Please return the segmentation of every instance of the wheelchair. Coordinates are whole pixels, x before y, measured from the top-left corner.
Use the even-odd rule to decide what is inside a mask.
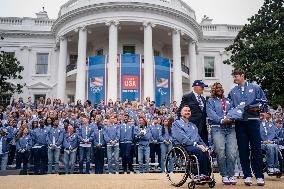
[[[265,150],[262,150],[263,160],[263,172],[267,172],[268,176],[276,176],[277,178],[281,178],[281,177],[284,172],[284,168],[283,155],[281,150],[279,148],[278,153],[279,168],[280,172],[274,173],[269,173],[268,170],[267,162],[266,158],[266,154]]]
[[[168,153],[166,157],[165,163],[166,175],[172,186],[178,187],[182,186],[187,180],[189,178],[190,180],[188,184],[188,189],[194,189],[196,185],[204,185],[208,184],[209,188],[214,188],[216,183],[214,178],[212,162],[212,158],[209,153],[210,164],[209,167],[209,178],[205,180],[201,180],[199,170],[199,162],[196,156],[194,155],[188,154],[188,152],[181,146],[174,146]],[[170,165],[172,161],[173,169],[174,170],[170,170]]]

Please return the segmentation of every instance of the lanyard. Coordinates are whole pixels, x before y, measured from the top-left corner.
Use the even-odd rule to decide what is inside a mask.
[[[225,115],[226,113],[226,107],[227,109],[226,105],[226,101],[224,97],[223,96],[221,100],[222,104],[222,109],[224,113]]]

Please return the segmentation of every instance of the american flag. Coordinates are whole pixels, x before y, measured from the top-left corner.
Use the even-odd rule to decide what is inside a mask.
[[[160,78],[156,80],[156,86],[160,88],[168,88],[168,79],[162,78]]]
[[[90,87],[93,88],[98,87],[102,87],[103,85],[103,77],[94,77],[90,79]]]

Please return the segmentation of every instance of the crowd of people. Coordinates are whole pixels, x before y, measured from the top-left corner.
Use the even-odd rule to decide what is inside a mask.
[[[208,156],[209,150],[214,151],[217,157],[219,170],[224,184],[236,184],[236,176],[243,176],[246,185],[252,185],[252,169],[257,179],[257,185],[264,185],[262,150],[266,152],[269,173],[279,172],[278,150],[284,143],[283,114],[281,107],[274,111],[267,109],[261,113],[260,108],[261,104],[255,99],[266,99],[264,94],[260,87],[255,84],[246,81],[244,73],[240,70],[234,70],[233,74],[234,80],[237,85],[229,94],[227,99],[224,95],[224,91],[221,83],[216,83],[211,86],[211,97],[207,100],[202,96],[204,88],[208,87],[200,79],[193,82],[193,91],[183,96],[179,107],[174,100],[168,107],[164,103],[159,107],[149,98],[142,102],[134,101],[121,102],[118,98],[114,103],[111,99],[106,102],[102,101],[98,104],[93,104],[88,100],[83,103],[79,100],[75,103],[68,99],[65,103],[60,99],[46,99],[40,98],[37,102],[33,102],[31,96],[25,102],[21,97],[17,100],[13,99],[10,105],[0,107],[0,154],[1,170],[6,170],[7,166],[16,165],[16,169],[22,169],[20,174],[27,174],[31,166],[34,175],[60,173],[60,164],[64,165],[65,174],[74,174],[75,164],[79,164],[79,173],[112,174],[118,174],[120,170],[120,157],[122,165],[123,173],[134,173],[133,163],[135,159],[140,168],[136,172],[143,173],[149,172],[149,163],[157,163],[160,171],[165,172],[165,159],[166,155],[174,145],[183,145],[188,152],[196,155],[201,162],[200,167],[201,179],[208,177],[208,164],[203,162],[209,161]],[[173,172],[173,162],[170,162],[169,172]],[[104,169],[105,157],[107,161],[107,170]],[[90,166],[94,162],[94,171]]]

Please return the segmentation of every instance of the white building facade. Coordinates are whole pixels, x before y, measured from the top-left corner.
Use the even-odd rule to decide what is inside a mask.
[[[114,1],[104,0],[71,0],[62,6],[56,20],[49,19],[45,11],[38,12],[36,18],[0,17],[0,34],[5,39],[0,41],[0,50],[13,53],[25,68],[22,74],[24,79],[20,81],[10,81],[14,83],[26,83],[22,93],[14,97],[22,96],[25,100],[30,96],[35,99],[39,97],[79,100],[85,101],[87,97],[86,64],[88,56],[103,55],[107,56],[107,72],[108,76],[107,89],[107,99],[117,100],[119,91],[119,85],[118,60],[119,54],[129,53],[142,55],[142,99],[148,96],[155,100],[153,75],[154,67],[154,56],[162,56],[170,59],[172,66],[172,100],[180,101],[183,94],[191,91],[191,83],[196,79],[201,79],[206,83],[210,85],[216,82],[222,83],[226,93],[233,87],[233,81],[230,74],[233,67],[222,63],[230,56],[223,49],[231,44],[241,27],[237,25],[220,25],[212,24],[212,20],[204,18],[201,23],[197,23],[194,10],[181,0],[118,0]],[[209,87],[205,92],[205,96],[210,96]]]

